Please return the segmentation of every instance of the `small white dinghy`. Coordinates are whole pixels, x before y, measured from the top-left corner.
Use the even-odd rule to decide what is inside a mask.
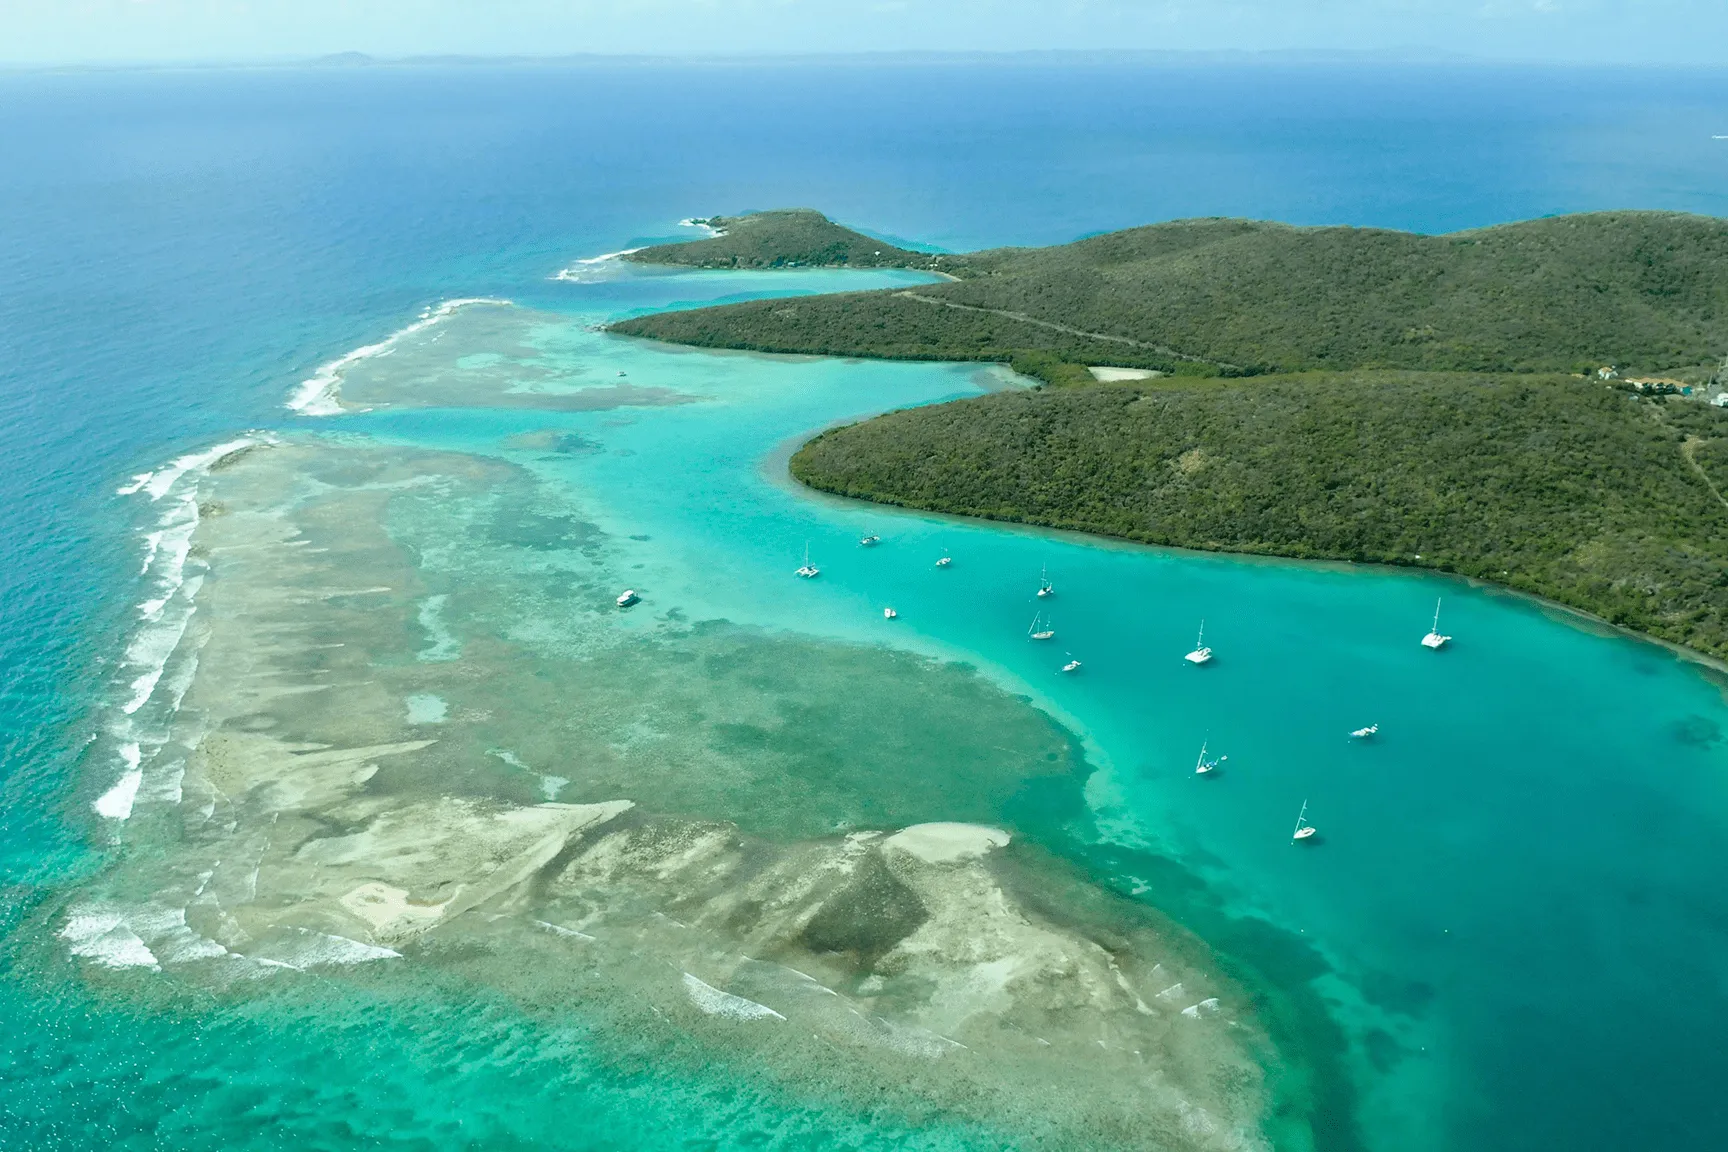
[[[1438,650],[1448,643],[1452,637],[1439,633],[1438,626],[1438,617],[1440,612],[1441,600],[1437,599],[1433,621],[1430,632],[1422,638],[1421,643],[1424,647],[1434,650]]]
[[[803,565],[797,569],[795,574],[799,577],[809,579],[819,575],[820,570],[810,562],[808,543],[805,550]]]
[[[1204,622],[1202,620],[1196,644],[1196,648],[1185,655],[1184,659],[1190,663],[1198,666],[1209,662],[1212,657],[1212,649],[1203,644],[1204,628]]]
[[[1221,756],[1211,760],[1206,759],[1207,745],[1204,741],[1197,760],[1194,774],[1201,775],[1209,775],[1216,771],[1228,757]]]
[[[1311,840],[1317,833],[1317,828],[1305,822],[1306,802],[1304,800],[1292,837],[1292,842],[1297,843]]]
[[[1042,620],[1042,615],[1040,614],[1035,617],[1028,630],[1029,638],[1036,641],[1046,641],[1054,638],[1055,634],[1053,627]]]
[[[1065,673],[1074,673],[1080,670],[1082,665],[1078,659],[1074,659],[1070,653],[1070,660],[1062,667],[1061,671]]]
[[[1373,737],[1379,732],[1379,725],[1376,723],[1351,731],[1350,738],[1358,740],[1365,740]]]
[[[621,608],[632,606],[640,601],[640,597],[634,590],[626,589],[623,593],[616,598],[617,606]]]
[[[884,619],[891,620],[896,619],[898,614],[892,607],[885,607],[883,610]]]
[[[1054,586],[1047,576],[1047,568],[1041,568],[1041,574],[1039,587],[1036,595],[1040,598],[1047,598],[1054,595]]]

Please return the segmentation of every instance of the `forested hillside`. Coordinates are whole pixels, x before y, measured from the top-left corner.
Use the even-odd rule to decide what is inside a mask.
[[[1688,458],[1693,453],[1718,486],[1728,485],[1728,413],[1690,401],[1637,398],[1571,377],[1349,372],[1239,381],[1177,381],[1005,393],[891,414],[823,434],[791,459],[795,477],[826,491],[913,507],[1069,528],[1183,547],[1433,567],[1511,585],[1717,656],[1728,657],[1728,510]]]
[[[1728,221],[1680,214],[1627,212],[1568,216],[1441,236],[1352,228],[1305,228],[1238,220],[1179,221],[1104,235],[1053,248],[1001,250],[939,258],[889,249],[871,259],[911,267],[938,266],[960,279],[911,289],[739,304],[636,318],[615,326],[619,332],[703,346],[898,358],[1011,360],[1030,355],[1047,361],[1110,364],[1235,374],[1374,367],[1467,371],[1577,371],[1608,363],[1648,373],[1713,362],[1728,350]],[[646,250],[634,258],[688,263],[730,240],[759,254],[737,265],[766,266],[769,253],[814,257],[828,249],[805,238],[804,228],[844,230],[813,213],[756,217],[721,240]],[[848,256],[823,262],[862,264],[853,240]]]
[[[635,263],[675,265],[702,268],[770,268],[824,266],[857,267],[930,267],[932,255],[903,249],[838,225],[812,209],[786,209],[734,217],[713,217],[701,222],[720,234],[701,240],[646,247],[626,254],[625,259]]]

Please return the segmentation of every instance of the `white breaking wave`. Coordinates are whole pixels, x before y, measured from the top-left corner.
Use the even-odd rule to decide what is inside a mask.
[[[129,818],[142,778],[140,745],[134,741],[121,746],[120,753],[126,768],[119,781],[93,803],[92,807],[100,815],[106,818],[121,821]]]
[[[577,260],[553,276],[554,280],[579,283],[594,283],[609,278],[619,270],[622,257],[641,250],[641,248],[631,248]]]
[[[70,952],[111,968],[145,967],[157,972],[161,969],[156,957],[137,934],[128,927],[120,913],[95,907],[75,908],[58,935],[68,942]]]
[[[187,633],[196,611],[195,599],[204,581],[204,563],[191,557],[192,539],[199,522],[198,481],[213,467],[238,452],[275,442],[269,435],[254,433],[180,456],[160,468],[138,474],[116,491],[120,495],[145,497],[151,504],[165,504],[152,529],[142,533],[144,545],[140,572],[150,589],[136,607],[140,622],[116,666],[125,695],[109,728],[122,765],[121,775],[91,806],[100,816],[120,823],[130,818],[148,772],[150,760],[166,740],[170,720],[188,689],[196,666],[195,650],[178,664],[164,689],[164,676],[175,656],[188,644]],[[152,785],[143,795],[178,797],[181,764],[163,788]],[[166,697],[167,709],[153,709],[148,722],[133,719],[151,700]]]
[[[188,473],[203,471],[231,453],[266,441],[258,435],[248,435],[205,450],[180,456],[160,469],[135,475],[129,483],[116,490],[116,494],[124,496],[144,492],[152,502],[158,501],[171,490],[180,479]]]
[[[686,991],[692,1002],[704,1013],[737,1020],[786,1019],[782,1014],[762,1004],[717,989],[688,973],[683,973],[683,980]]]
[[[352,939],[306,929],[292,928],[285,936],[262,948],[250,958],[272,965],[300,969],[328,965],[350,965],[392,958],[400,958],[401,954],[391,949],[369,945]]]
[[[704,231],[709,238],[718,238],[727,235],[725,230],[716,228],[705,221],[692,218],[686,218],[678,222],[680,227],[692,228]]]
[[[319,366],[312,376],[301,382],[287,402],[286,407],[304,416],[326,416],[339,414],[344,410],[336,398],[345,374],[352,366],[368,359],[390,354],[403,339],[437,324],[467,307],[481,305],[510,306],[512,301],[495,298],[462,298],[445,301],[422,312],[419,318],[381,341],[354,349],[343,356]]]

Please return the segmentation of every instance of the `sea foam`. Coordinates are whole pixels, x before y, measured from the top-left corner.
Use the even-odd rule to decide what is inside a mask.
[[[631,248],[577,260],[551,277],[559,281],[579,283],[593,283],[612,278],[622,269],[622,257],[641,250],[641,248]]]
[[[683,973],[683,981],[686,992],[693,1004],[704,1013],[736,1020],[787,1019],[782,1014],[762,1004],[717,989],[688,973]]]
[[[422,312],[416,320],[376,343],[359,347],[334,360],[319,366],[312,376],[301,382],[287,402],[286,407],[304,416],[327,416],[339,414],[344,410],[337,398],[345,374],[355,364],[392,353],[402,340],[439,323],[465,308],[479,305],[510,306],[512,301],[496,298],[477,297],[447,300]]]

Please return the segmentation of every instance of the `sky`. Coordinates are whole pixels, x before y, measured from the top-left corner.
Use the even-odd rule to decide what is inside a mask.
[[[273,61],[356,51],[383,58],[444,54],[483,55],[818,53],[899,51],[1148,50],[1187,51],[1422,51],[1496,59],[1585,63],[1720,63],[1728,40],[1728,0],[609,0],[0,0],[0,63],[25,64]]]

